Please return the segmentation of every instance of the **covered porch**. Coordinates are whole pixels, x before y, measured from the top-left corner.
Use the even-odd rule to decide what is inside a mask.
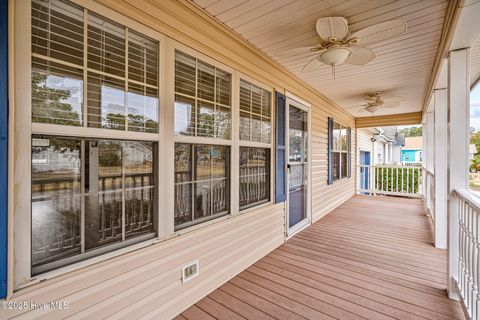
[[[435,248],[431,220],[427,215],[421,200],[389,197],[375,197],[356,195],[318,222],[298,233],[285,243],[182,313],[177,319],[375,319],[465,319],[459,301],[450,300],[447,295],[447,251]]]
[[[480,319],[480,198],[468,188],[470,91],[480,80],[480,0],[399,0],[302,1],[164,0],[139,1],[89,0],[3,0],[8,11],[9,40],[3,51],[8,53],[9,82],[4,85],[11,99],[3,102],[8,130],[4,165],[6,206],[0,216],[0,303],[29,303],[27,308],[0,310],[1,319],[287,319]],[[423,124],[423,162],[421,166],[378,166],[360,163],[361,128],[419,124]],[[363,38],[365,56],[326,63],[319,54],[358,51]],[[345,35],[324,37],[317,30],[342,18]],[[375,41],[377,24],[403,30],[396,37]],[[76,29],[77,56],[70,62],[71,41],[66,30],[72,24]],[[69,307],[61,310],[38,308],[62,303]],[[55,101],[41,92],[66,95]],[[39,73],[52,81],[35,82]],[[58,54],[50,50],[62,40]],[[54,221],[36,219],[46,214]],[[361,36],[366,28],[371,34]]]

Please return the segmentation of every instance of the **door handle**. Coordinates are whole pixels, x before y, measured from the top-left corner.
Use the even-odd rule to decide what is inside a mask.
[[[287,169],[290,169],[291,167],[291,165],[289,164],[287,164]]]

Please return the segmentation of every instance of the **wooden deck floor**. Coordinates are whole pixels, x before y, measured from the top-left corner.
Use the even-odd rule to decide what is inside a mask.
[[[446,251],[433,248],[430,221],[425,215],[420,200],[362,196],[355,196],[321,220],[299,233],[265,257],[184,312],[177,319],[388,319],[464,319],[460,304],[446,297]]]

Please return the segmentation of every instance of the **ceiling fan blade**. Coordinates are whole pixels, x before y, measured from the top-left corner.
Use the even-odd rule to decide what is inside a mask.
[[[283,58],[290,57],[296,55],[305,54],[307,55],[316,54],[324,50],[323,48],[319,46],[320,47],[301,47],[290,49],[283,50],[275,53],[274,56],[276,58]]]
[[[321,66],[323,64],[318,60],[318,56],[315,56],[315,57],[305,64],[301,70],[301,73],[305,73],[313,70]]]
[[[366,45],[374,43],[401,35],[407,32],[407,22],[403,19],[394,19],[367,27],[356,32],[349,37],[348,39],[357,38],[359,45]]]
[[[364,104],[360,104],[362,105],[357,105],[344,108],[347,109],[352,109],[361,107],[365,107],[368,105]]]
[[[316,28],[317,32],[322,39],[326,41],[330,38],[336,38],[340,40],[346,37],[348,33],[348,22],[345,18],[341,17],[327,17],[325,18],[319,18],[316,23]]]
[[[394,108],[399,106],[400,104],[400,102],[386,102],[380,107],[383,108]]]
[[[382,100],[386,103],[391,103],[389,102],[395,103],[399,103],[405,100],[403,97],[389,97],[391,98],[386,98]]]
[[[376,56],[373,51],[365,47],[359,46],[350,46],[349,48],[351,49],[351,53],[347,58],[345,61],[346,62],[353,65],[364,65],[366,64],[376,57]]]

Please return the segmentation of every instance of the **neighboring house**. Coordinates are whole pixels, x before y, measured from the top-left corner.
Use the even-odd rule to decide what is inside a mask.
[[[404,139],[403,135],[397,133],[397,127],[386,127],[382,128],[377,128],[359,129],[358,132],[359,137],[358,144],[359,159],[366,156],[370,158],[366,161],[371,165],[386,164],[397,164],[401,162],[401,148],[404,143]]]
[[[470,144],[469,147],[469,159],[472,160],[473,160],[476,153],[478,152],[475,144]]]
[[[400,163],[400,158],[401,148],[404,143],[404,135],[398,134],[396,125],[393,127],[357,129],[357,163],[360,167],[359,172],[359,178],[357,181],[357,189],[368,189],[371,181],[372,172],[366,166],[373,165],[396,164]]]
[[[420,137],[405,137],[405,145],[402,147],[401,152],[401,162],[404,163],[420,163],[422,160],[422,136],[418,136]]]

